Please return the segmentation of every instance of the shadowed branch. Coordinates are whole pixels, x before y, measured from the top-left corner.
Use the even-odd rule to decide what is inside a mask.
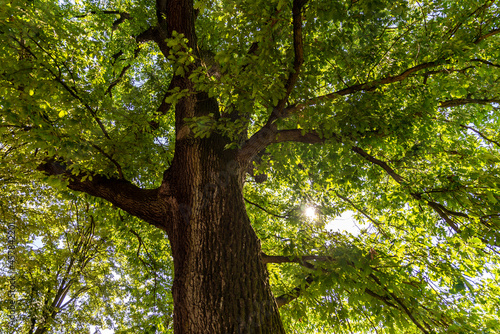
[[[123,179],[108,178],[100,175],[81,174],[77,175],[72,174],[70,168],[64,164],[52,159],[40,165],[37,170],[53,176],[60,176],[68,181],[68,188],[77,191],[84,192],[90,195],[102,198],[108,201],[132,215],[136,216],[159,228],[166,229],[165,222],[165,217],[167,201],[160,201],[159,196],[159,189],[143,189]],[[161,195],[169,196],[168,192]]]
[[[283,110],[293,89],[297,83],[302,64],[304,63],[304,49],[302,33],[302,10],[307,1],[308,0],[294,0],[292,9],[293,25],[293,38],[294,58],[293,69],[290,73],[285,86],[285,95],[278,103],[273,112],[268,122],[272,122],[274,119],[279,118],[279,116]]]

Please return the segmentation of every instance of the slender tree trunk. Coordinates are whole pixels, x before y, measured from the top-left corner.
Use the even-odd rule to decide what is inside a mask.
[[[284,333],[276,303],[270,289],[266,268],[261,259],[260,243],[251,225],[247,215],[242,193],[243,181],[243,173],[236,160],[236,151],[223,149],[227,142],[220,136],[213,134],[210,138],[202,140],[182,139],[177,141],[175,157],[171,167],[165,176],[177,203],[177,209],[167,231],[173,251],[175,275],[173,289],[174,309],[175,334],[216,333]]]

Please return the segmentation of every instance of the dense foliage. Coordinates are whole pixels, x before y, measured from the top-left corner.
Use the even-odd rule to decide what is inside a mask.
[[[128,180],[142,188],[157,188],[175,153],[175,104],[192,92],[168,86],[173,76],[188,76],[198,90],[218,99],[220,115],[210,114],[186,119],[195,141],[217,133],[233,139],[227,150],[244,148],[248,138],[272,124],[276,135],[254,160],[244,188],[248,214],[261,243],[271,282],[288,333],[433,333],[494,333],[500,331],[500,131],[500,8],[493,0],[446,1],[324,0],[296,1],[271,0],[195,1],[197,50],[193,50],[183,34],[174,34],[163,41],[169,53],[165,54],[151,35],[158,21],[154,1],[117,0],[99,1],[9,1],[0,7],[0,210],[2,245],[7,243],[7,222],[16,222],[16,330],[20,333],[70,333],[87,331],[90,326],[115,328],[115,333],[171,333],[173,308],[170,291],[174,265],[164,233],[104,201],[67,189],[69,179],[41,172],[39,166],[51,159],[67,166],[82,182],[97,175]],[[366,228],[356,235],[325,230],[325,225],[349,209]],[[10,275],[1,275],[0,327],[5,329],[10,317],[7,302]],[[318,213],[314,219],[303,214],[306,207],[314,207]],[[1,252],[2,265],[7,263],[7,246]],[[300,16],[292,16],[292,8],[300,4]]]

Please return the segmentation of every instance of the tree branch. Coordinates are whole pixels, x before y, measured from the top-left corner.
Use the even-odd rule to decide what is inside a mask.
[[[479,104],[486,105],[492,103],[500,103],[500,99],[479,99],[465,98],[461,98],[463,99],[458,99],[448,100],[444,102],[440,103],[439,107],[444,108],[446,108],[458,106],[469,104]]]
[[[75,16],[75,18],[82,18],[86,17],[90,14],[98,14],[98,13],[102,14],[115,15],[119,15],[119,18],[114,21],[112,25],[112,29],[113,31],[117,29],[120,24],[127,20],[131,20],[133,18],[132,17],[129,13],[125,12],[121,12],[117,10],[106,10],[98,11],[92,10],[94,11],[91,11],[86,14]]]
[[[149,27],[149,28],[142,32],[138,35],[135,38],[136,42],[140,44],[143,43],[150,41],[154,41],[155,37],[157,33],[157,28],[153,27]]]
[[[295,287],[292,291],[275,298],[278,308],[279,308],[291,302],[296,299],[311,285],[314,280],[311,274],[310,274],[306,276],[305,280],[305,284],[302,286]]]
[[[388,76],[382,79],[372,81],[362,84],[355,85],[329,94],[312,98],[304,102],[290,106],[284,109],[283,114],[278,117],[275,110],[266,124],[243,144],[239,154],[240,160],[244,162],[248,162],[259,152],[267,146],[273,143],[288,141],[293,141],[309,143],[318,143],[324,141],[317,133],[313,132],[302,134],[300,130],[284,130],[278,131],[274,121],[281,117],[287,117],[292,114],[299,112],[309,106],[314,105],[327,100],[332,100],[361,91],[370,91],[381,86],[402,81],[421,70],[438,66],[443,62],[436,61],[421,64],[410,68],[395,76]],[[445,101],[439,105],[443,108],[450,107],[474,103],[481,104],[500,103],[500,99],[477,99],[465,98]],[[430,75],[428,71],[425,75]],[[279,137],[275,136],[279,133]]]
[[[393,293],[389,292],[381,283],[381,282],[373,273],[368,276],[375,281],[384,291],[386,295],[381,295],[368,288],[364,288],[364,292],[387,305],[393,308],[402,310],[418,328],[425,333],[429,333],[417,319],[413,315],[406,305]],[[330,256],[304,256],[298,257],[270,256],[263,253],[261,255],[263,263],[298,263],[302,265],[306,260],[314,260],[328,262],[335,262],[334,258]],[[310,274],[305,278],[306,282],[303,286],[294,288],[291,292],[282,295],[276,298],[276,301],[279,307],[283,306],[298,298],[312,283],[314,280],[312,274]],[[310,269],[316,269],[312,264]],[[393,301],[394,301],[398,304],[396,305]],[[428,326],[425,322],[424,325]]]
[[[425,63],[409,68],[397,75],[393,76],[388,76],[384,78],[367,82],[365,83],[354,85],[332,93],[312,98],[302,103],[296,104],[286,108],[285,110],[286,116],[300,111],[307,107],[324,101],[337,99],[337,98],[362,91],[371,91],[381,86],[402,81],[406,79],[415,73],[424,69],[435,67],[441,65],[443,62],[435,61]]]
[[[254,159],[255,156],[269,145],[275,143],[279,143],[291,141],[307,143],[312,144],[325,142],[325,138],[322,138],[316,131],[311,131],[304,133],[301,129],[277,130],[276,124],[269,124],[260,129],[257,133],[247,140],[238,153],[238,158],[242,164],[247,164]]]
[[[431,201],[427,201],[427,205],[432,208],[436,212],[437,212],[440,217],[457,233],[461,232],[460,228],[455,223],[448,215],[449,211],[444,208],[444,207],[438,203]],[[443,208],[445,209],[444,211]]]
[[[376,158],[370,155],[365,151],[359,147],[355,146],[354,145],[351,149],[351,150],[361,156],[368,161],[379,166],[387,172],[387,174],[391,176],[397,183],[401,183],[404,182],[404,178],[402,177],[393,170],[387,163]]]
[[[122,80],[125,75],[127,71],[127,70],[131,68],[132,64],[129,64],[122,68],[117,78],[110,83],[104,94],[105,95],[109,94],[111,97],[111,90]],[[134,59],[138,56],[139,52],[140,49],[138,48],[137,47],[134,53]]]
[[[269,211],[263,207],[245,198],[244,199],[245,201],[250,204],[260,209],[270,215],[275,216],[275,217],[284,219],[289,218],[289,215],[284,215],[286,216],[275,214]]]
[[[455,232],[460,233],[461,231],[457,224],[448,216],[450,215],[455,216],[459,216],[469,218],[466,214],[449,210],[440,204],[433,201],[424,199],[421,194],[417,193],[409,193],[413,198],[419,201],[424,200],[428,206],[434,210]],[[354,146],[350,149],[354,152],[358,154],[368,161],[374,164],[379,166],[386,171],[387,174],[393,178],[396,182],[400,184],[404,183],[405,179],[395,172],[387,163],[376,158],[370,155],[365,151],[359,147]]]
[[[112,29],[113,31],[117,29],[119,25],[127,20],[131,20],[132,18],[129,13],[123,12],[119,12],[119,18],[114,21],[112,25]]]
[[[427,334],[431,332],[427,331],[419,321],[417,321],[411,312],[403,302],[392,292],[388,291],[388,289],[382,285],[381,281],[375,275],[371,274],[368,276],[373,279],[388,295],[392,297],[392,298],[403,310],[408,316],[413,323],[424,333]],[[424,321],[424,325],[429,328],[428,324]],[[394,304],[393,307],[397,307]]]
[[[250,145],[245,146],[240,150],[239,157],[243,159],[247,159],[247,157],[255,155],[260,150],[272,143],[277,143],[290,141],[308,143],[312,144],[317,143],[321,143],[326,140],[320,137],[315,131],[304,133],[300,129],[284,130],[277,130],[273,131],[269,129],[268,132],[263,134],[259,141],[255,141]],[[447,209],[442,205],[433,201],[422,198],[422,194],[416,193],[409,193],[413,198],[419,201],[423,201],[439,215],[455,232],[460,233],[461,229],[449,216],[469,218],[467,214],[453,211]],[[404,185],[405,179],[400,175],[385,162],[374,157],[358,146],[352,146],[351,150],[373,164],[380,167],[393,179],[399,184]],[[340,138],[336,135],[332,136],[339,142],[341,142]],[[263,127],[260,131],[267,128]]]
[[[351,86],[341,90],[325,95],[312,98],[302,103],[292,105],[284,109],[282,115],[277,115],[274,111],[265,125],[245,142],[239,152],[239,159],[241,163],[246,164],[253,159],[254,156],[268,145],[275,142],[275,137],[278,130],[275,124],[275,120],[281,117],[287,117],[304,109],[309,106],[328,100],[332,100],[361,91],[370,91],[380,86],[402,81],[406,79],[413,74],[424,69],[440,66],[441,62],[436,61],[421,64],[410,68],[402,72],[398,75],[390,76],[377,80],[370,81],[366,83]],[[300,139],[300,136],[293,132],[287,136]],[[288,141],[284,139],[280,141]]]
[[[485,140],[498,146],[499,148],[500,146],[500,142],[499,142],[488,137],[480,131],[472,127],[461,124],[460,123],[460,127],[470,130],[474,132],[478,135]]]
[[[500,68],[500,64],[496,64],[486,60],[478,58],[477,58],[470,60],[473,62],[480,62],[487,65]]]
[[[255,158],[255,156],[269,145],[275,141],[277,130],[276,124],[268,123],[259,130],[247,140],[245,142],[240,149],[238,153],[238,159],[243,167],[247,165]]]
[[[334,262],[335,260],[332,256],[310,255],[296,257],[276,256],[266,255],[263,251],[261,254],[262,261],[264,264],[273,263],[277,264],[284,263],[297,263],[302,265],[308,261]],[[313,269],[311,264],[305,266],[311,269]]]
[[[135,37],[136,44],[141,44],[150,41],[154,41],[155,37],[155,29],[151,27],[148,28]],[[104,95],[110,94],[111,97],[111,92],[112,88],[118,84],[123,78],[127,71],[131,68],[132,64],[129,64],[123,68],[117,78],[110,83]],[[133,60],[138,57],[140,50],[139,45],[134,51],[134,55]],[[115,63],[119,56],[124,52],[120,51],[113,56]]]
[[[154,264],[148,263],[141,258],[140,254],[140,250],[142,246],[143,246],[146,253],[150,259],[154,261],[146,246],[146,245],[143,240],[139,233],[132,229],[128,230],[138,239],[139,245],[136,252],[136,256],[147,269],[154,273],[156,272],[156,267]]]
[[[276,136],[273,142],[274,143],[288,142],[289,141],[306,143],[311,144],[322,143],[326,140],[323,138],[315,131],[305,132],[299,129],[292,129],[290,130],[279,130],[276,132]]]
[[[494,29],[484,35],[479,36],[473,43],[476,44],[478,44],[484,40],[499,33],[500,33],[500,28],[498,29]]]
[[[278,103],[271,116],[270,120],[278,118],[283,110],[294,87],[298,79],[301,67],[304,62],[304,50],[302,32],[302,9],[308,0],[293,0],[292,12],[293,36],[294,60],[293,69],[290,73],[285,86],[285,95]]]
[[[168,201],[161,201],[159,197],[159,188],[155,189],[142,189],[123,179],[108,178],[100,175],[93,175],[87,174],[73,175],[70,169],[65,165],[52,159],[40,165],[37,170],[45,172],[48,175],[57,176],[61,176],[69,182],[68,187],[73,190],[87,193],[87,194],[105,199],[120,208],[134,216],[138,217],[155,226],[166,230],[165,214],[167,210]],[[163,191],[162,196],[169,197],[170,193]],[[163,185],[162,188],[168,188],[168,186]]]
[[[290,258],[283,256],[269,256],[263,253],[262,254],[263,263],[297,263],[301,264],[308,260],[313,260],[326,261],[330,262],[334,260],[331,256],[305,256],[294,258]],[[296,287],[290,292],[286,294],[280,296],[275,299],[279,307],[283,306],[298,298],[302,294],[304,290],[308,288],[313,281],[312,275],[311,274],[306,277],[306,284],[302,287]],[[391,298],[388,296],[383,296],[378,294],[369,288],[365,288],[365,292],[369,295],[383,302],[387,305],[394,308],[399,308],[391,302]],[[373,274],[369,276],[372,276],[376,278]],[[314,266],[310,269],[315,269]]]

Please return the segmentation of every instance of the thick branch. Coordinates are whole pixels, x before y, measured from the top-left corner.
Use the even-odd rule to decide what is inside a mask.
[[[254,141],[252,145],[246,145],[240,151],[239,157],[246,159],[248,156],[257,154],[257,152],[272,143],[277,143],[290,141],[308,143],[312,144],[317,143],[321,143],[326,140],[320,137],[315,131],[304,133],[299,129],[291,130],[269,130],[260,137],[260,141]],[[469,218],[468,215],[463,213],[449,210],[442,205],[431,200],[423,199],[420,193],[409,193],[412,197],[419,201],[423,200],[431,208],[458,234],[462,231],[450,216]],[[380,167],[393,179],[399,184],[404,184],[405,179],[400,175],[385,162],[369,154],[361,148],[357,146],[352,146],[351,150],[373,164]],[[338,135],[333,137],[340,142]],[[261,130],[268,128],[262,128]]]
[[[238,159],[244,164],[246,164],[253,160],[256,155],[269,145],[275,143],[287,142],[290,141],[308,143],[310,144],[321,143],[325,141],[317,132],[313,131],[303,133],[301,129],[281,130],[277,130],[276,125],[270,124],[261,128],[261,129],[249,139],[245,142],[238,155]]]
[[[159,194],[159,189],[142,189],[123,179],[108,178],[100,175],[72,175],[71,171],[64,164],[51,160],[39,166],[38,170],[42,171],[49,175],[59,175],[69,181],[68,188],[77,191],[84,192],[90,195],[102,198],[106,200],[134,216],[138,217],[159,228],[166,229],[165,214],[167,209],[165,206],[165,201],[160,201]],[[170,194],[166,193],[164,195],[168,196]]]
[[[298,79],[300,70],[304,60],[304,50],[302,32],[302,8],[307,2],[307,0],[293,0],[292,14],[293,18],[293,36],[294,60],[293,69],[290,74],[285,85],[285,96],[279,101],[271,118],[277,118],[284,108],[293,89]]]
[[[238,153],[238,159],[241,165],[245,166],[253,160],[255,156],[269,145],[274,142],[278,130],[276,125],[272,123],[269,123],[264,126],[247,140],[246,141]]]
[[[301,130],[286,130],[278,131],[274,123],[277,118],[275,114],[270,117],[268,122],[256,133],[246,141],[240,151],[240,160],[247,161],[251,160],[253,156],[270,144],[279,142],[292,141],[311,143],[318,143],[324,141],[316,132],[301,134]],[[370,91],[378,87],[385,85],[402,81],[413,75],[417,72],[429,68],[438,66],[442,63],[437,61],[421,64],[410,68],[395,76],[389,76],[382,79],[372,81],[362,84],[355,85],[329,94],[312,98],[302,103],[285,108],[284,114],[279,117],[286,117],[294,113],[299,112],[309,106],[314,105],[329,100],[334,100],[340,97],[363,91]],[[441,108],[451,107],[468,104],[481,104],[500,103],[500,99],[479,99],[465,98],[445,101],[440,104]],[[391,176],[398,178],[398,176],[392,175]],[[425,75],[430,75],[428,71]],[[399,182],[402,180],[395,180]],[[383,163],[379,165],[383,166]]]
[[[157,28],[150,27],[135,37],[137,43],[142,43],[150,41],[154,41],[157,34]]]
[[[400,183],[404,182],[404,178],[402,177],[398,174],[386,163],[370,155],[365,151],[359,147],[355,146],[353,146],[351,150],[370,162],[379,166],[384,169],[387,173],[389,175],[398,183]]]
[[[457,233],[460,233],[461,231],[460,229],[455,223],[443,209],[444,207],[436,202],[428,201],[427,204],[430,207],[436,212],[437,212],[440,217]]]
[[[129,13],[124,12],[120,12],[119,14],[119,18],[117,19],[113,22],[112,29],[115,30],[118,28],[118,24],[119,25],[127,20],[133,19],[132,18]]]
[[[314,131],[308,132],[304,132],[299,129],[292,129],[290,130],[281,130],[277,131],[276,136],[273,143],[278,143],[291,141],[311,144],[322,143],[326,140],[321,137],[318,133]]]
[[[332,100],[361,91],[370,91],[378,87],[389,84],[402,81],[406,79],[413,74],[424,69],[435,67],[442,63],[436,61],[421,64],[410,68],[395,76],[391,76],[361,84],[351,86],[347,88],[325,95],[312,98],[302,103],[293,105],[284,109],[284,114],[279,117],[286,117],[302,110],[309,106],[317,104],[328,100]],[[270,144],[274,143],[276,139],[276,135],[278,131],[274,121],[279,118],[273,113],[267,123],[249,139],[245,142],[240,151],[239,158],[242,163],[247,163],[252,160],[255,155]],[[300,137],[297,133],[293,132],[284,137],[288,136],[300,139]],[[284,139],[280,141],[288,141]]]

